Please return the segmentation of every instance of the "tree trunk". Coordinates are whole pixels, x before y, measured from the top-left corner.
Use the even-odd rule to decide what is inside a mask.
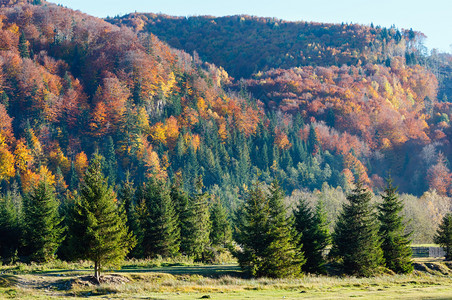
[[[95,279],[97,282],[97,284],[100,284],[100,266],[98,261],[95,261],[95,265],[94,269],[95,273],[94,275]]]

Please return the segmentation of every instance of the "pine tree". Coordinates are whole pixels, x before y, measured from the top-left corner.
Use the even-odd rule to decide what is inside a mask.
[[[452,260],[452,213],[447,213],[443,218],[441,224],[440,224],[435,237],[434,238],[434,242],[438,244],[444,249],[446,253],[445,258],[447,260]]]
[[[26,39],[24,32],[22,31],[19,37],[19,42],[18,49],[19,47],[20,56],[23,58],[30,58],[30,54],[28,42]]]
[[[126,226],[126,219],[125,212],[119,209],[116,202],[113,191],[108,185],[101,171],[101,163],[98,155],[91,162],[85,174],[83,182],[80,191],[80,197],[74,205],[71,215],[70,230],[70,245],[80,259],[86,259],[94,262],[94,277],[99,283],[101,269],[106,266],[114,266],[120,263],[134,246],[136,241],[133,235]]]
[[[399,200],[397,193],[397,188],[392,186],[392,180],[388,179],[384,195],[382,195],[383,201],[378,207],[379,213],[378,218],[380,222],[380,236],[383,238],[381,247],[383,251],[383,256],[385,261],[386,267],[397,273],[409,273],[413,271],[412,261],[411,260],[412,252],[410,245],[409,234],[404,234],[405,228],[401,214],[403,208],[403,204],[401,200]]]
[[[283,202],[284,198],[284,192],[276,180],[270,185],[270,192],[268,196],[269,214],[269,243],[265,252],[266,256],[261,271],[265,276],[279,278],[284,278],[290,276],[297,276],[300,274],[302,265],[306,262],[304,256],[299,245],[299,237],[293,227],[293,217],[288,215],[287,210]]]
[[[266,196],[258,182],[249,191],[243,207],[239,216],[239,225],[237,229],[237,241],[242,249],[240,252],[236,253],[241,267],[249,272],[254,276],[280,277],[295,276],[299,275],[301,271],[301,267],[304,262],[304,257],[298,246],[298,236],[293,229],[293,219],[287,216],[287,211],[283,203],[283,193],[277,182],[274,182],[270,189],[270,194]]]
[[[178,177],[174,179],[174,180],[171,186],[170,193],[171,198],[175,206],[176,213],[178,218],[180,231],[180,253],[187,253],[190,248],[190,218],[189,197],[183,190],[181,185],[182,179]]]
[[[383,265],[383,259],[380,240],[378,236],[378,225],[371,201],[371,193],[363,187],[362,183],[358,182],[355,187],[347,197],[348,203],[344,203],[343,207],[343,211],[339,217],[335,227],[335,231],[333,235],[333,244],[330,255],[339,262],[344,272],[348,274],[367,277],[375,274],[379,266]]]
[[[73,191],[78,188],[79,182],[79,180],[78,175],[76,170],[74,161],[72,161],[71,166],[69,177],[69,188],[72,192]]]
[[[38,262],[46,262],[55,258],[55,254],[63,239],[64,229],[62,225],[62,218],[60,218],[58,211],[59,204],[55,198],[55,192],[53,187],[49,185],[43,180],[25,197],[24,208],[24,222],[25,230],[24,241],[26,248],[26,253],[30,255],[30,260]]]
[[[189,206],[187,224],[188,222],[188,230],[186,238],[187,245],[186,254],[198,261],[204,261],[207,248],[209,245],[210,228],[209,207],[208,202],[209,194],[202,192],[202,179],[199,175],[196,185],[197,192],[189,198]]]
[[[239,211],[238,217],[239,221],[236,240],[242,249],[236,253],[241,268],[247,271],[253,276],[265,276],[262,272],[262,266],[265,259],[267,246],[270,241],[268,233],[269,231],[269,220],[270,216],[268,200],[259,183],[255,183],[248,192],[243,206]]]
[[[224,208],[219,199],[215,199],[212,203],[210,210],[210,218],[211,226],[210,237],[210,241],[212,246],[228,247],[232,240],[232,233],[226,209]]]
[[[324,266],[326,262],[323,253],[324,250],[330,241],[330,237],[326,215],[322,202],[319,202],[314,213],[310,207],[309,207],[305,199],[301,198],[296,211],[294,212],[295,220],[295,229],[300,235],[299,244],[306,258],[306,262],[302,267],[303,272],[316,273],[324,273],[325,271]]]
[[[178,226],[177,214],[166,184],[151,178],[142,189],[140,193],[140,198],[142,202],[140,212],[139,211],[141,228],[143,235],[142,239],[143,253],[145,257],[155,257],[160,254],[163,257],[174,257],[179,253],[180,245],[180,230]]]
[[[5,198],[0,198],[0,257],[2,262],[6,264],[13,263],[17,257],[17,253],[19,248],[22,234],[22,225],[21,206],[22,200],[19,194],[15,193],[8,193]]]
[[[308,149],[307,149],[309,153],[310,154],[314,156],[319,152],[320,148],[320,143],[315,129],[313,125],[311,125],[310,128],[307,146],[308,146]]]
[[[105,165],[104,170],[105,168],[105,173],[108,179],[108,183],[112,186],[114,186],[116,182],[117,167],[117,161],[116,157],[114,144],[113,139],[110,135],[107,139],[105,147],[106,150],[105,155]]]
[[[142,254],[142,249],[140,248],[142,241],[142,231],[140,230],[140,226],[137,213],[135,207],[136,206],[135,199],[135,189],[133,185],[133,181],[128,180],[130,176],[128,172],[126,175],[126,179],[121,186],[118,192],[118,199],[121,205],[125,212],[127,219],[126,225],[136,238],[137,242],[136,246],[130,250],[129,256],[136,257],[140,257]]]

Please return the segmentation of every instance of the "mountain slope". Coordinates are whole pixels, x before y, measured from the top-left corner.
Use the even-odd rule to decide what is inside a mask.
[[[262,18],[247,16],[209,17],[203,16],[186,18],[152,14],[139,14],[135,13],[112,19],[106,20],[117,25],[125,25],[131,27],[136,31],[151,32],[174,47],[185,50],[190,53],[197,52],[202,59],[224,67],[230,74],[238,79],[242,77],[249,77],[253,73],[264,71],[274,68],[286,68],[310,65],[312,66],[349,65],[372,63],[384,61],[388,55],[398,54],[402,56],[407,45],[411,50],[417,42],[418,35],[411,30],[401,32],[396,29],[376,28],[354,24],[332,24],[308,22],[292,22],[271,18]]]
[[[268,114],[279,112],[289,121],[299,115],[304,122],[315,127],[322,149],[346,157],[344,169],[366,173],[376,187],[380,178],[391,172],[403,190],[418,193],[431,187],[445,191],[450,190],[451,180],[447,179],[440,184],[433,179],[432,171],[445,157],[451,159],[451,104],[437,102],[438,77],[440,81],[440,96],[447,95],[447,57],[423,57],[422,33],[406,30],[357,25],[296,22],[246,16],[217,17],[174,17],[162,15],[136,13],[106,20],[112,23],[129,26],[137,32],[150,32],[174,46],[190,52],[196,52],[202,58],[220,65],[237,78],[246,78],[229,86],[234,89],[249,92],[265,109]],[[290,131],[291,121],[284,126],[279,125],[278,130],[286,133]],[[307,127],[298,135],[308,142]],[[357,167],[352,164],[356,160],[362,163],[364,167]],[[353,136],[354,143],[343,136]],[[441,175],[450,178],[449,171]]]

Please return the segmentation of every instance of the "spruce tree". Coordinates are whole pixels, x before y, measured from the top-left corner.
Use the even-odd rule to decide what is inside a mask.
[[[356,186],[347,197],[348,203],[343,203],[343,211],[339,217],[335,227],[335,231],[333,235],[333,244],[330,255],[338,261],[345,273],[353,275],[367,277],[375,274],[379,266],[383,265],[383,259],[380,239],[378,235],[379,228],[371,200],[371,193],[365,188],[361,182],[357,182]]]
[[[69,177],[69,188],[72,192],[73,191],[77,189],[79,184],[79,180],[78,175],[76,170],[74,161],[71,162],[71,167]]]
[[[174,257],[179,253],[180,245],[180,230],[178,226],[177,214],[166,184],[151,177],[142,189],[140,193],[141,205],[139,214],[140,218],[141,229],[143,233],[142,241],[143,253],[145,257],[155,257],[159,255],[163,257]]]
[[[279,278],[280,277],[295,276],[299,275],[301,271],[301,267],[304,262],[304,257],[298,246],[298,236],[293,229],[293,219],[287,216],[287,211],[283,203],[283,193],[277,182],[273,182],[268,195],[264,192],[259,183],[255,183],[248,193],[247,197],[238,217],[239,221],[239,225],[237,229],[237,241],[242,250],[236,253],[242,268],[247,271],[253,276],[261,277],[262,276]]]
[[[23,58],[30,58],[30,54],[28,42],[26,39],[24,32],[22,31],[19,37],[19,45],[18,45],[20,56]]]
[[[440,245],[445,251],[446,252],[445,257],[446,260],[452,260],[452,213],[447,213],[443,218],[441,224],[440,224],[435,237],[434,238],[434,242]]]
[[[210,239],[211,245],[214,246],[224,247],[225,248],[229,246],[232,240],[232,233],[230,223],[229,223],[227,211],[221,203],[219,199],[215,199],[212,203],[210,210],[210,220],[211,224]]]
[[[248,272],[253,276],[262,276],[266,275],[262,271],[262,266],[266,256],[266,250],[270,240],[268,233],[269,231],[269,220],[270,216],[268,200],[259,183],[255,183],[249,190],[242,208],[239,211],[238,218],[239,222],[236,234],[237,234],[236,240],[241,248],[236,254],[242,269]]]
[[[114,186],[116,182],[117,166],[118,168],[117,163],[113,138],[110,135],[107,139],[105,146],[105,164],[104,169],[108,179],[108,183],[112,186]]]
[[[118,199],[127,217],[126,225],[136,238],[137,242],[136,246],[130,251],[129,255],[133,257],[140,257],[142,254],[141,244],[142,242],[142,233],[139,222],[138,215],[135,208],[136,207],[135,198],[135,189],[132,181],[129,180],[129,173],[126,174],[126,179],[121,186],[118,192]]]
[[[326,215],[322,202],[319,202],[314,213],[310,207],[309,207],[305,199],[301,198],[294,213],[295,219],[295,229],[300,235],[299,244],[306,258],[306,262],[302,267],[303,272],[316,273],[324,273],[325,269],[324,266],[326,262],[323,252],[330,241],[330,237]]]
[[[197,192],[189,198],[189,206],[187,224],[188,222],[188,230],[186,238],[187,245],[186,254],[198,261],[204,261],[207,248],[210,242],[209,238],[210,234],[210,229],[209,206],[208,202],[209,194],[202,192],[202,179],[200,175],[197,179],[196,186]]]
[[[290,276],[298,276],[301,272],[301,267],[306,261],[299,245],[299,237],[293,226],[294,221],[292,216],[288,216],[287,210],[283,202],[284,198],[284,192],[276,180],[271,183],[268,197],[269,215],[269,243],[265,252],[265,257],[261,272],[269,277],[280,278],[284,278]]]
[[[397,273],[409,273],[413,271],[412,261],[411,260],[412,252],[410,245],[409,234],[404,233],[405,229],[401,212],[403,209],[403,204],[401,200],[399,200],[397,193],[397,188],[392,186],[392,180],[388,179],[385,193],[382,197],[383,201],[378,207],[379,213],[378,218],[380,222],[380,237],[382,237],[382,243],[381,247],[383,251],[383,256],[385,261],[386,267]]]
[[[58,208],[59,205],[55,197],[55,193],[54,188],[43,181],[40,181],[25,198],[24,207],[24,224],[25,228],[24,241],[26,252],[29,256],[31,261],[40,262],[46,262],[55,258],[55,254],[63,239],[64,229],[62,225],[62,219],[59,215]]]
[[[171,198],[175,206],[176,213],[178,218],[180,231],[180,252],[183,254],[187,254],[190,248],[190,216],[191,214],[189,204],[189,196],[183,190],[181,185],[182,179],[178,177],[174,179],[174,180],[171,186],[170,193]]]
[[[99,156],[96,155],[91,161],[85,174],[83,182],[80,191],[80,197],[75,203],[71,214],[70,231],[70,246],[77,255],[79,259],[86,259],[94,262],[94,277],[99,283],[100,279],[100,273],[103,267],[118,265],[126,256],[136,242],[135,238],[126,225],[126,219],[125,212],[118,208],[113,191],[109,186],[101,171],[102,170]]]
[[[0,255],[1,261],[5,264],[13,263],[17,257],[17,253],[19,248],[23,229],[22,222],[21,209],[20,205],[22,201],[21,197],[16,193],[8,193],[4,198],[0,198]]]

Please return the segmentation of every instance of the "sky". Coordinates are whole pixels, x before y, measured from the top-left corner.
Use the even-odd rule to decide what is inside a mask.
[[[51,0],[49,1],[99,17],[122,15],[133,12],[144,12],[161,13],[178,16],[197,16],[202,15],[221,16],[243,14],[265,17],[272,17],[292,21],[309,21],[333,23],[355,23],[367,25],[372,24],[387,27],[394,25],[398,28],[412,29],[423,32],[427,37],[425,44],[429,50],[435,48],[442,52],[452,52],[452,0],[300,0],[226,0],[220,1],[208,0],[76,0]]]

